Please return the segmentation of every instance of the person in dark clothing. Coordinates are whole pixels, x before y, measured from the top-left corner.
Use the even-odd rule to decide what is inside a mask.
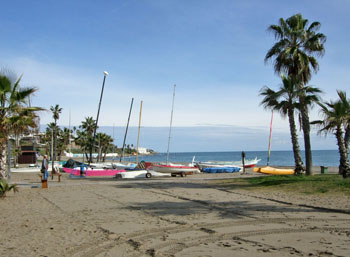
[[[41,172],[42,174],[43,172],[43,180],[47,180],[49,175],[48,170],[49,163],[48,160],[48,156],[46,155],[44,155],[44,157],[42,161]]]

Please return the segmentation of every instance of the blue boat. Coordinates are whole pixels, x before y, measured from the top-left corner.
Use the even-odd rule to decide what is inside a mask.
[[[239,167],[206,167],[208,168],[203,168],[202,171],[206,173],[229,173],[238,172],[242,169]]]

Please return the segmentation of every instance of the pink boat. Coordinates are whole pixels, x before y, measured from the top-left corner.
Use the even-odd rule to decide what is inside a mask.
[[[126,171],[124,170],[106,169],[87,169],[85,168],[84,172],[83,170],[83,175],[88,177],[105,176],[114,176],[119,173],[124,172]],[[81,171],[80,168],[74,168],[76,169],[69,168],[65,168],[64,166],[63,171],[65,172],[76,176],[80,176],[81,175]]]

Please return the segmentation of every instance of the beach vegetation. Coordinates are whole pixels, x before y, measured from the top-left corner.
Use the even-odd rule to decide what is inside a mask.
[[[31,126],[35,126],[36,122],[33,122],[36,116],[37,111],[43,110],[43,108],[30,106],[30,98],[38,89],[34,87],[21,87],[21,80],[22,76],[18,77],[8,71],[2,70],[0,73],[0,178],[7,180],[8,178],[8,172],[6,168],[6,163],[7,159],[6,152],[6,148],[9,139],[9,135],[14,131],[19,131]]]
[[[348,140],[346,132],[349,128],[350,120],[350,100],[346,96],[346,92],[342,91],[337,91],[339,98],[338,100],[334,101],[319,103],[320,108],[320,112],[323,118],[323,120],[314,121],[313,124],[318,124],[320,128],[319,133],[323,133],[327,136],[327,133],[333,133],[337,139],[338,149],[340,157],[339,170],[339,174],[342,174],[344,178],[350,176],[350,168],[348,152],[348,142],[346,143],[347,139]]]
[[[11,191],[11,189],[14,193],[18,192],[18,188],[17,184],[15,184],[9,185],[8,181],[4,179],[0,179],[0,198],[2,198],[6,197],[7,192]]]
[[[309,21],[300,14],[296,14],[286,19],[280,18],[278,25],[270,25],[268,30],[274,34],[276,42],[268,51],[265,57],[265,62],[274,59],[274,71],[279,75],[282,73],[289,77],[293,77],[297,87],[302,88],[310,81],[312,72],[317,72],[319,68],[319,65],[316,58],[323,55],[325,51],[324,44],[326,40],[326,36],[318,31],[321,25],[319,22],[312,22],[309,26]],[[304,102],[306,101],[304,92],[300,90],[300,95],[298,96],[300,104],[301,124],[304,136],[305,153],[306,175],[312,175],[312,157],[310,135],[309,106]]]

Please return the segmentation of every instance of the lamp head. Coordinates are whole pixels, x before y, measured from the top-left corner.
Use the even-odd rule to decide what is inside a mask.
[[[104,75],[106,76],[109,75],[107,71],[104,71]]]

